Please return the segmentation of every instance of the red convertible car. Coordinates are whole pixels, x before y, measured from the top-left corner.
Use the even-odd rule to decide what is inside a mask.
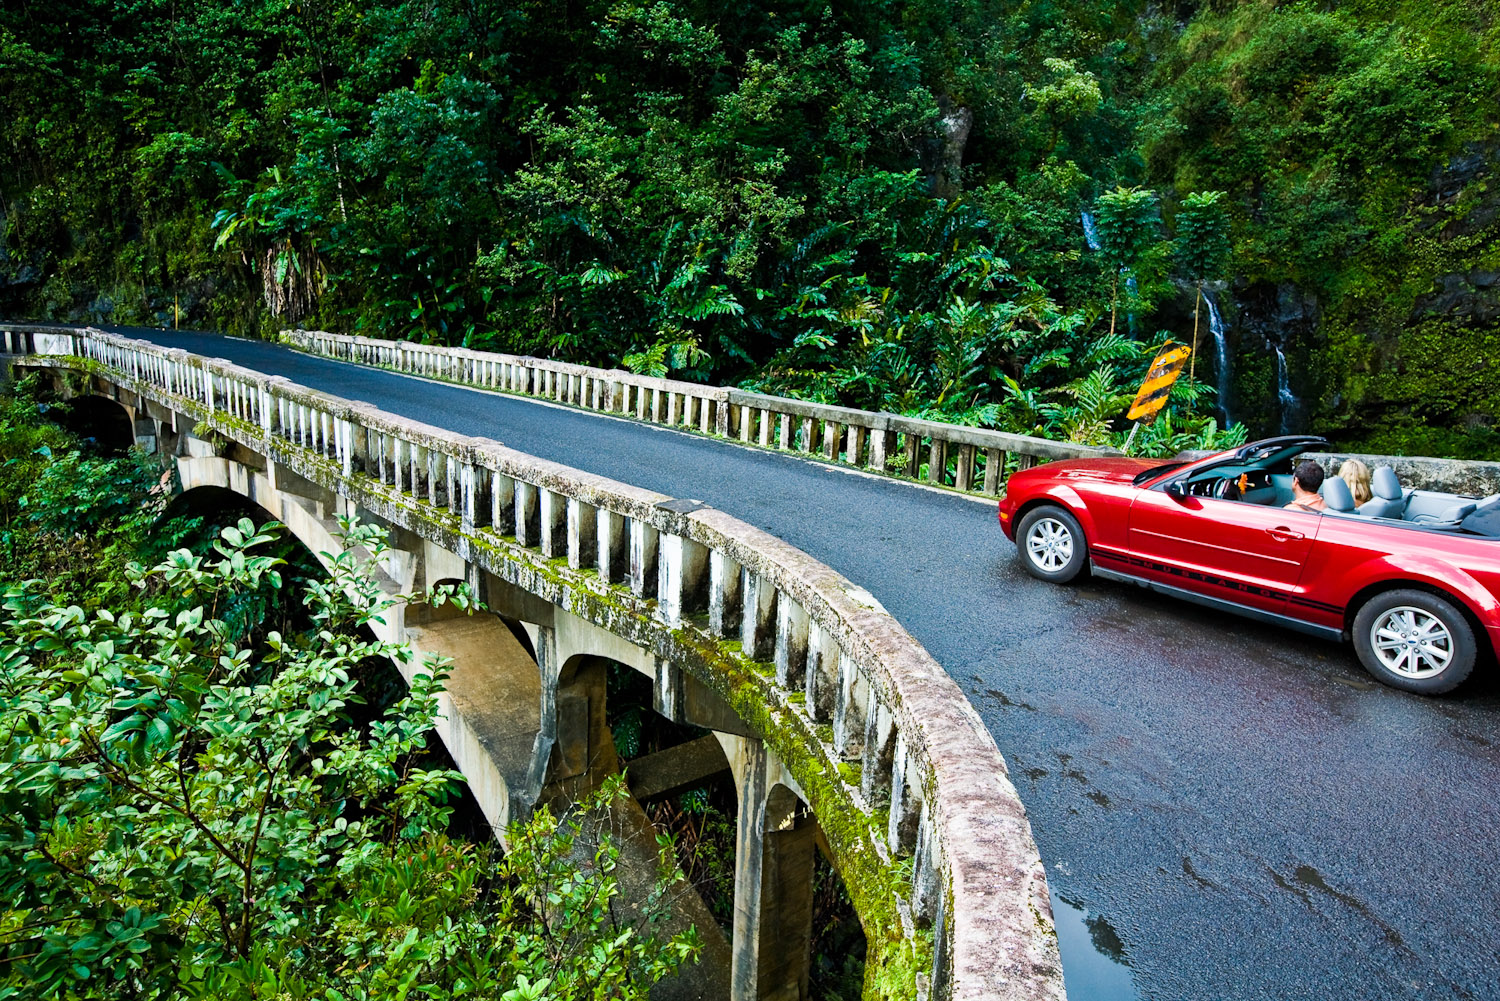
[[[1332,476],[1323,481],[1324,511],[1290,508],[1294,463],[1305,451],[1327,448],[1326,440],[1307,436],[1282,436],[1192,461],[1167,462],[1123,457],[1054,462],[1012,474],[999,508],[999,523],[1032,576],[1063,584],[1086,570],[1326,638],[1351,639],[1366,670],[1384,683],[1423,694],[1449,691],[1469,676],[1477,660],[1500,650],[1500,494],[1479,498],[1405,488],[1388,466],[1374,471],[1372,500],[1356,507],[1344,481]]]

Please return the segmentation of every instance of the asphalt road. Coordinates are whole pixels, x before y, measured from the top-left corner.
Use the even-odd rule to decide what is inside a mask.
[[[1500,692],[1490,671],[1446,698],[1423,698],[1378,686],[1363,673],[1349,650],[1101,580],[1059,588],[1028,578],[998,528],[993,506],[686,434],[303,356],[270,344],[134,329],[158,343],[220,357],[468,435],[488,435],[516,449],[675,496],[700,499],[799,546],[873,592],[967,690],[1008,761],[1032,821],[1054,894],[1082,914],[1096,950],[1127,967],[1135,994],[1148,999],[1492,999],[1500,997]],[[1075,1001],[1131,996],[1131,983],[1089,990],[1070,972]],[[1064,968],[1080,971],[1096,958],[1065,939]]]

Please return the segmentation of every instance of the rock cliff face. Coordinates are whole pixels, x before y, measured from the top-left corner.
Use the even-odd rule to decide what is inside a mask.
[[[1500,182],[1500,142],[1470,147],[1432,175],[1427,190],[1408,207],[1406,238],[1389,256],[1386,268],[1370,268],[1357,284],[1323,295],[1292,283],[1242,283],[1228,291],[1235,407],[1256,434],[1308,430],[1326,433],[1353,446],[1381,451],[1451,453],[1473,458],[1490,457],[1500,445]],[[1285,356],[1279,373],[1275,353],[1278,346]]]

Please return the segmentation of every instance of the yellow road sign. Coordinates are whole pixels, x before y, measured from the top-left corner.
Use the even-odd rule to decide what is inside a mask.
[[[1172,386],[1180,374],[1191,352],[1190,347],[1167,345],[1156,355],[1127,415],[1127,419],[1151,422],[1168,398]]]

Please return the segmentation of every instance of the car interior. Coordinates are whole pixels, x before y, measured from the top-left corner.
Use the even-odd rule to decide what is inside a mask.
[[[1333,474],[1326,477],[1320,491],[1326,506],[1324,513],[1410,527],[1500,537],[1500,493],[1478,498],[1437,491],[1417,490],[1403,486],[1393,468],[1384,465],[1372,471],[1370,500],[1356,506],[1347,483]],[[1270,506],[1283,506],[1294,500],[1292,469],[1305,447],[1288,446],[1245,455],[1194,472],[1184,485],[1186,495],[1224,499]]]

